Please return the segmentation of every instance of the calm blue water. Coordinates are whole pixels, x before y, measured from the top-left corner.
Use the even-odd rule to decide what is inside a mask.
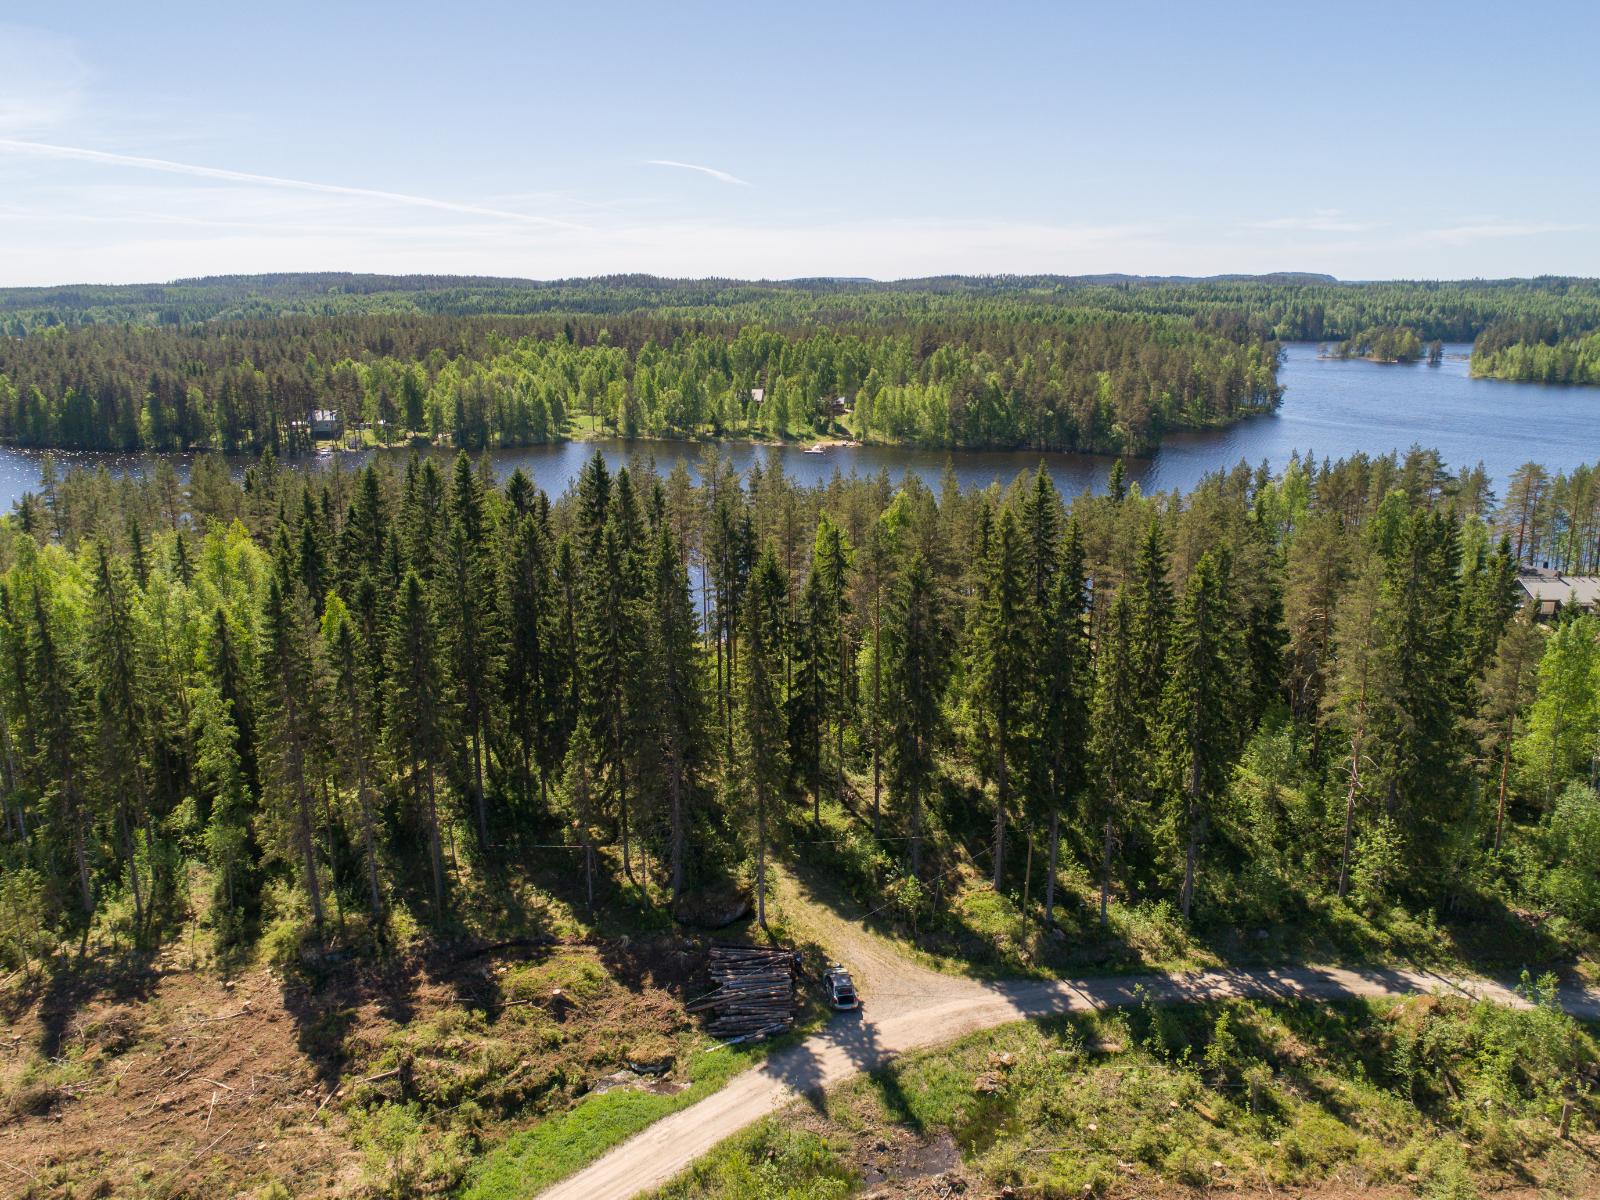
[[[1129,476],[1145,490],[1189,490],[1208,472],[1245,462],[1280,470],[1295,452],[1334,459],[1358,452],[1381,454],[1417,445],[1436,448],[1452,469],[1482,463],[1500,488],[1515,468],[1531,459],[1556,472],[1600,459],[1594,420],[1600,412],[1600,389],[1472,380],[1468,374],[1469,345],[1448,345],[1442,366],[1381,364],[1320,358],[1315,344],[1289,344],[1280,376],[1286,391],[1278,413],[1250,418],[1226,429],[1169,436],[1155,456],[1127,461]],[[827,481],[834,473],[874,475],[885,467],[896,481],[910,470],[935,488],[949,463],[964,486],[983,487],[996,480],[1004,483],[1043,460],[1064,495],[1103,487],[1113,459],[1108,456],[1028,452],[954,452],[866,446],[809,455],[795,448],[726,443],[719,450],[740,470],[774,461],[802,485]],[[613,467],[635,458],[651,460],[664,475],[681,459],[694,472],[705,447],[692,443],[606,441],[496,451],[491,455],[502,478],[519,466],[551,496],[564,491],[597,447]],[[0,503],[9,508],[22,493],[37,486],[40,452],[0,447]],[[150,457],[57,453],[59,467],[106,464],[113,471],[143,470]],[[315,460],[320,469],[357,469],[368,455],[353,453]],[[382,451],[402,460],[408,450]],[[181,472],[187,468],[188,456],[177,456]]]

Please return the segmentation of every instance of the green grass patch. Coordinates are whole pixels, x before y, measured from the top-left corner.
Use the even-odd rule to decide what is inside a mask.
[[[841,1200],[854,1192],[857,1176],[829,1141],[810,1131],[790,1128],[769,1117],[723,1144],[678,1179],[654,1194],[657,1200],[685,1200],[710,1194],[729,1200]]]
[[[644,1128],[722,1088],[728,1080],[793,1040],[794,1035],[764,1045],[717,1048],[697,1054],[689,1063],[690,1086],[672,1096],[633,1090],[617,1090],[583,1098],[570,1108],[510,1137],[487,1152],[470,1171],[463,1195],[464,1200],[515,1200],[532,1195],[583,1167]]]
[[[837,1089],[826,1099],[825,1118],[798,1106],[726,1143],[659,1194],[666,1200],[738,1200],[758,1196],[844,1195],[848,1192],[759,1190],[769,1163],[788,1164],[776,1176],[787,1188],[832,1187],[859,1163],[877,1162],[882,1148],[954,1140],[970,1183],[980,1195],[1010,1189],[1029,1196],[1147,1194],[1222,1189],[1294,1190],[1337,1179],[1349,1187],[1401,1187],[1426,1196],[1471,1197],[1516,1185],[1569,1195],[1596,1181],[1594,1124],[1600,1113],[1592,1088],[1600,1058],[1594,1034],[1553,1007],[1551,994],[1531,989],[1542,1002],[1530,1011],[1431,996],[1366,1003],[1219,1003],[1081,1015],[1001,1027],[933,1051],[911,1055]],[[1572,1139],[1558,1136],[1563,1104],[1574,1104]]]

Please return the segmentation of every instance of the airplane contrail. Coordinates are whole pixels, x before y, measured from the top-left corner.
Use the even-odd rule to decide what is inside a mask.
[[[381,200],[393,203],[574,230],[585,228],[580,225],[547,217],[382,190],[280,177],[179,162],[169,160],[17,139],[0,138],[0,149],[46,157],[94,162],[192,176],[297,190]]]
[[[683,169],[702,173],[722,182],[747,187],[752,186],[749,182],[728,172],[707,166],[673,160],[654,159],[646,161],[647,165],[657,165]]]

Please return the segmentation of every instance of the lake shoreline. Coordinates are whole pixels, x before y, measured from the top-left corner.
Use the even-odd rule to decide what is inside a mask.
[[[1474,379],[1469,375],[1466,343],[1447,344],[1444,363],[1426,371],[1393,371],[1388,364],[1320,357],[1317,342],[1284,343],[1279,378],[1284,393],[1275,411],[1246,414],[1223,427],[1172,429],[1152,454],[1124,454],[1037,450],[969,450],[892,445],[842,438],[615,439],[593,434],[536,446],[495,448],[484,452],[501,477],[520,467],[547,494],[562,494],[597,449],[612,467],[636,461],[653,463],[664,475],[681,462],[695,479],[707,447],[740,474],[777,465],[803,486],[825,486],[834,475],[867,477],[887,471],[893,481],[912,474],[936,490],[950,473],[964,489],[1003,485],[1043,464],[1063,495],[1103,490],[1113,462],[1122,457],[1129,482],[1147,493],[1190,490],[1207,474],[1245,464],[1281,472],[1292,456],[1302,460],[1405,452],[1413,445],[1435,448],[1449,470],[1462,470],[1482,461],[1495,487],[1501,487],[1517,467],[1530,460],[1562,472],[1600,456],[1593,448],[1591,404],[1577,388]],[[202,451],[165,455],[53,450],[0,446],[0,503],[9,509],[24,492],[37,491],[41,459],[49,452],[60,470],[104,466],[114,475],[144,472],[160,457],[172,460],[182,477]],[[451,446],[412,447],[398,442],[386,450],[373,447],[281,461],[296,470],[354,470],[377,455],[454,455]],[[241,471],[256,460],[249,456],[228,456],[231,470]]]

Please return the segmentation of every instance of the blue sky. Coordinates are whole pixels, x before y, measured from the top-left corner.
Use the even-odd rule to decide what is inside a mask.
[[[0,279],[0,285],[161,280],[199,274],[308,269],[488,273],[548,278],[624,271],[757,277],[1013,272],[1196,274],[1308,269],[1354,278],[1600,273],[1600,9],[1591,4],[1347,4],[1317,11],[1280,3],[695,4],[111,4],[63,2],[0,11]]]

